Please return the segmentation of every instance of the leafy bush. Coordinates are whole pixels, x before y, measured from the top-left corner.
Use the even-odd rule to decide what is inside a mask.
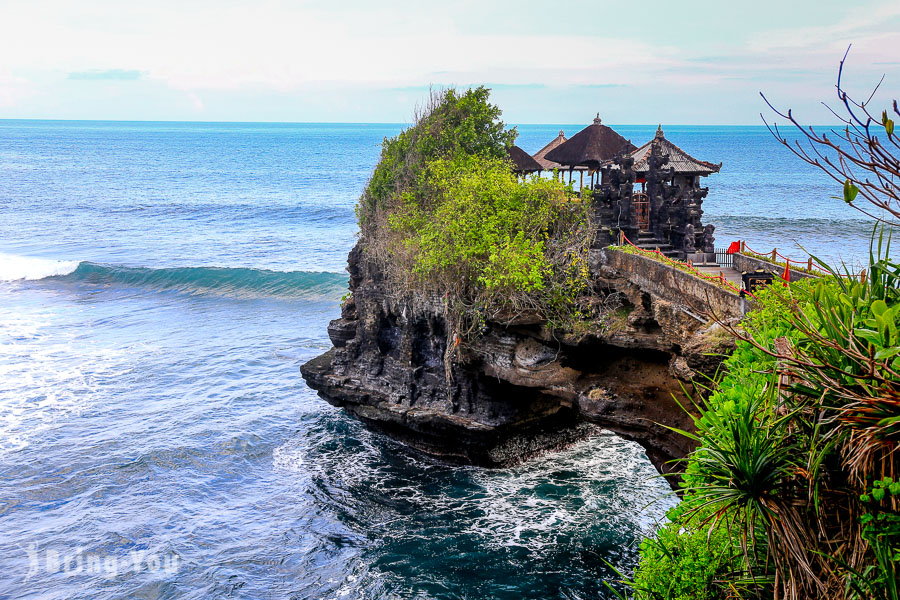
[[[593,314],[579,303],[590,289],[587,260],[594,229],[588,214],[589,203],[579,200],[560,182],[533,177],[522,180],[513,174],[506,149],[515,140],[516,130],[507,130],[499,119],[500,111],[488,102],[488,92],[482,87],[461,94],[452,89],[436,95],[414,126],[384,143],[381,159],[358,205],[364,248],[371,258],[377,261],[398,292],[444,297],[454,339],[464,341],[483,329],[486,320],[502,322],[524,312],[534,313],[557,327],[573,327],[576,321]]]
[[[358,209],[359,222],[364,225],[381,210],[390,210],[403,194],[411,194],[417,202],[428,203],[429,182],[425,167],[431,161],[437,159],[451,159],[463,156],[476,156],[501,160],[507,156],[506,148],[514,143],[517,133],[514,129],[507,130],[500,118],[501,110],[488,102],[489,92],[484,86],[458,93],[454,88],[432,94],[428,105],[418,117],[414,126],[403,131],[397,137],[384,140],[380,160],[361,199]]]
[[[547,180],[535,180],[522,184],[517,181],[504,161],[477,157],[464,157],[453,161],[435,159],[426,166],[426,176],[432,191],[428,206],[409,198],[389,217],[391,228],[402,233],[404,245],[412,252],[415,272],[423,277],[444,276],[451,281],[477,283],[489,289],[522,290],[529,292],[543,289],[549,266],[545,256],[544,242],[549,228],[560,218],[565,205],[565,193]]]
[[[900,485],[880,479],[867,495],[861,493],[874,476],[898,471],[897,435],[900,424],[900,382],[896,332],[900,301],[897,265],[874,251],[867,280],[836,276],[772,286],[757,294],[758,308],[744,319],[735,351],[724,363],[725,373],[706,400],[697,401],[696,433],[686,433],[698,442],[684,469],[685,503],[692,507],[679,515],[671,526],[690,538],[689,519],[705,513],[705,530],[715,533],[726,522],[743,557],[743,566],[729,578],[730,583],[743,582],[748,593],[773,594],[776,581],[781,594],[796,597],[834,593],[837,588],[860,598],[895,598],[892,585],[900,562],[894,530],[873,527],[898,527],[897,501],[875,505]],[[647,580],[653,573],[661,573],[659,553],[647,545],[635,581]],[[863,519],[853,528],[854,514]]]
[[[848,578],[848,588],[861,597],[869,595],[886,600],[898,600],[900,596],[900,515],[896,510],[900,497],[900,482],[887,477],[873,482],[872,486],[860,498],[868,510],[860,518],[863,539],[867,542],[875,558],[874,564],[867,565],[860,571],[852,571]]]
[[[641,563],[631,584],[637,597],[646,600],[712,600],[725,597],[725,585],[740,563],[740,552],[735,549],[726,527],[711,527],[703,524],[699,517],[687,518],[693,503],[689,499],[667,512],[669,522],[658,529],[653,537],[645,538],[640,545]]]

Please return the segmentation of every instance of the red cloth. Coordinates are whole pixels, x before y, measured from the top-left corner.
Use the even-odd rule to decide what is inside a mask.
[[[739,252],[740,250],[740,241],[736,241],[731,243],[726,252],[728,254],[734,254]]]

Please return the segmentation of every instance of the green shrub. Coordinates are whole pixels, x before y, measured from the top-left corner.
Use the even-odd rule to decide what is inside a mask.
[[[454,340],[465,341],[482,330],[486,321],[503,322],[521,313],[534,313],[555,327],[574,329],[578,321],[594,314],[580,303],[591,289],[587,258],[595,230],[589,215],[590,203],[573,197],[572,191],[558,181],[531,177],[523,180],[513,174],[506,148],[515,140],[516,130],[506,130],[484,87],[459,93],[452,89],[432,97],[432,104],[414,126],[384,143],[381,159],[358,206],[364,249],[381,267],[398,292],[444,297]]]
[[[431,188],[430,203],[423,204],[407,196],[402,204],[389,218],[391,228],[402,235],[404,246],[412,252],[415,272],[424,277],[448,278],[455,283],[475,283],[493,291],[542,291],[545,287],[545,280],[552,275],[546,243],[553,231],[565,227],[584,227],[585,212],[574,209],[559,183],[535,177],[522,183],[513,175],[505,161],[478,157],[464,157],[453,161],[435,160],[427,164],[426,173]]]
[[[879,479],[865,492],[865,482],[899,470],[897,444],[900,439],[900,339],[897,332],[900,321],[900,270],[889,260],[872,256],[868,279],[833,276],[770,287],[757,294],[758,308],[744,319],[734,353],[724,363],[724,375],[705,400],[699,402],[693,437],[699,445],[686,462],[683,476],[687,509],[678,515],[670,528],[659,533],[656,541],[671,547],[691,546],[690,519],[707,514],[705,524],[726,523],[742,553],[742,566],[727,578],[732,586],[743,580],[745,592],[765,595],[775,593],[804,597],[845,588],[849,597],[897,599],[896,577],[900,568],[900,502],[890,498],[900,485],[889,479]],[[662,578],[670,558],[662,555],[654,541],[642,545],[642,558],[635,580],[645,582],[655,573]],[[713,565],[715,555],[690,559]],[[671,539],[677,530],[684,540]]]
[[[900,482],[887,477],[875,481],[860,498],[866,511],[860,518],[862,529],[862,536],[875,559],[873,564],[866,565],[862,570],[853,570],[848,576],[848,588],[860,598],[871,596],[885,600],[898,600],[900,596],[900,515],[895,508],[900,501]]]
[[[643,600],[712,600],[726,597],[725,588],[729,579],[740,564],[740,550],[735,547],[725,526],[702,525],[699,517],[688,518],[687,514],[694,502],[689,498],[668,512],[669,522],[658,529],[654,536],[645,538],[640,545],[640,563],[632,583],[636,598]]]
[[[460,93],[452,89],[432,94],[429,104],[417,119],[417,123],[394,137],[383,140],[381,158],[360,201],[358,215],[362,226],[380,210],[390,210],[402,194],[410,194],[419,202],[428,202],[429,183],[425,168],[430,161],[437,159],[451,159],[464,156],[477,156],[502,160],[507,156],[506,148],[514,143],[517,134],[515,128],[508,130],[500,119],[501,111],[497,106],[489,103],[489,90],[482,86]]]

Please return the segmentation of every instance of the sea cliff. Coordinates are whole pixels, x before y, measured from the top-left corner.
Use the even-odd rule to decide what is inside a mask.
[[[459,344],[449,331],[445,301],[440,295],[398,294],[367,251],[365,238],[349,253],[350,296],[342,305],[340,318],[331,322],[328,331],[335,348],[301,366],[304,379],[322,398],[416,449],[454,461],[490,466],[509,465],[581,438],[598,426],[640,443],[657,469],[664,474],[674,470],[670,461],[684,457],[693,448],[689,439],[666,428],[692,429],[692,420],[682,407],[685,389],[690,389],[698,373],[712,374],[732,341],[714,324],[709,324],[681,306],[643,289],[608,264],[607,250],[591,251],[590,274],[594,284],[591,301],[594,305],[611,307],[607,318],[574,334],[550,330],[546,322],[527,316],[486,324],[475,339]]]
[[[669,429],[691,430],[694,421],[686,410],[698,374],[711,375],[733,342],[703,310],[742,316],[742,298],[648,258],[625,256],[606,246],[616,237],[601,217],[612,194],[611,184],[581,194],[555,177],[525,177],[510,153],[518,133],[500,121],[500,109],[489,103],[487,89],[478,88],[459,93],[452,89],[435,94],[414,125],[384,142],[381,158],[357,206],[361,237],[347,259],[351,292],[327,330],[335,348],[301,367],[304,378],[324,399],[414,448],[452,461],[489,466],[509,465],[580,439],[601,427],[641,444],[658,470],[667,475],[692,448],[691,440]],[[628,142],[598,122],[590,128],[607,141],[602,149],[612,158],[630,150]]]

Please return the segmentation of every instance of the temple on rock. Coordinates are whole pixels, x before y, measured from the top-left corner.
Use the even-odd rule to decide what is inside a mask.
[[[636,246],[657,250],[671,257],[690,260],[696,264],[715,264],[714,226],[702,223],[702,202],[710,190],[700,186],[700,178],[719,171],[722,165],[696,159],[667,139],[660,126],[653,139],[638,148],[613,130],[602,123],[598,115],[590,125],[567,140],[562,133],[533,156],[541,168],[569,174],[570,183],[574,171],[580,171],[581,194],[590,191],[594,204],[595,214],[601,228],[600,246],[619,243],[623,235]],[[584,173],[589,175],[589,187],[584,186]]]
[[[636,149],[632,144],[609,127],[602,125],[599,114],[590,125],[576,134],[571,138],[559,144],[545,154],[544,158],[564,166],[570,173],[570,182],[572,171],[577,168],[587,169],[591,177],[591,186],[594,186],[594,177],[602,166],[608,163],[623,152],[628,152]],[[583,188],[583,178],[579,184]]]

